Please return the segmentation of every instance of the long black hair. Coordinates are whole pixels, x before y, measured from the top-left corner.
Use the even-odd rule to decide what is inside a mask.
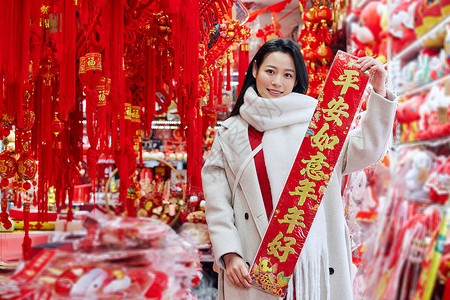
[[[281,52],[289,54],[293,58],[296,75],[296,84],[293,89],[293,92],[304,94],[307,92],[309,83],[307,69],[302,55],[299,48],[293,40],[277,38],[275,39],[271,39],[261,46],[250,63],[240,92],[230,116],[239,115],[239,110],[244,102],[244,96],[247,89],[251,86],[256,86],[256,80],[253,76],[253,65],[255,65],[257,71],[258,71],[262,63],[267,56],[273,52]]]

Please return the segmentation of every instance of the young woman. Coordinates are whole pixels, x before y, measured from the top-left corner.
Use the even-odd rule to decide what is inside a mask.
[[[219,275],[219,299],[234,300],[274,300],[278,297],[250,286],[249,267],[252,263],[267,228],[272,210],[276,206],[318,101],[304,94],[308,88],[308,76],[303,58],[297,46],[292,40],[274,39],[264,44],[251,61],[240,93],[230,117],[224,122],[216,137],[209,156],[202,170],[203,189],[206,201],[206,217]],[[351,260],[350,240],[344,217],[340,183],[343,175],[362,169],[375,163],[384,156],[393,124],[396,105],[394,97],[385,87],[386,73],[381,62],[369,57],[358,59],[359,69],[370,72],[372,89],[368,101],[367,110],[361,121],[361,127],[349,133],[325,194],[309,233],[288,287],[286,299],[306,300],[323,299],[352,300]],[[262,150],[257,151],[258,144],[262,144]],[[268,176],[261,176],[265,171]]]

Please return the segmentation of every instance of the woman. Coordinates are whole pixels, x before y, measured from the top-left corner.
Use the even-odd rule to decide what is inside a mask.
[[[271,212],[277,203],[318,101],[305,95],[308,88],[308,76],[303,58],[296,44],[291,40],[273,39],[264,44],[251,61],[240,93],[230,117],[224,122],[216,137],[209,156],[202,170],[203,189],[206,201],[206,218],[216,260],[216,269],[219,274],[219,291],[220,299],[232,300],[239,299],[253,300],[280,299],[276,296],[250,286],[249,266],[253,261],[268,225]],[[346,226],[340,191],[340,184],[343,175],[362,169],[375,163],[384,156],[393,124],[396,104],[392,93],[387,93],[385,85],[386,73],[381,63],[370,57],[365,57],[358,60],[360,70],[369,72],[371,76],[370,82],[373,88],[368,100],[367,111],[361,120],[361,128],[352,130],[349,134],[298,261],[288,288],[286,299],[306,300],[323,299],[352,300],[350,237]],[[258,144],[262,144],[262,150],[258,151]]]

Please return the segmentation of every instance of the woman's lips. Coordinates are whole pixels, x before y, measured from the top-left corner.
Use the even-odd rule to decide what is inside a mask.
[[[281,91],[268,89],[269,94],[273,95],[274,96],[279,96],[283,93]]]

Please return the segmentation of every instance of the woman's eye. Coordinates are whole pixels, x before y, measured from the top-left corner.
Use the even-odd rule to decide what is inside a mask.
[[[284,75],[288,78],[292,78],[293,77],[292,74],[288,73]]]
[[[269,74],[273,74],[274,72],[274,71],[269,69],[270,70],[265,71]]]

